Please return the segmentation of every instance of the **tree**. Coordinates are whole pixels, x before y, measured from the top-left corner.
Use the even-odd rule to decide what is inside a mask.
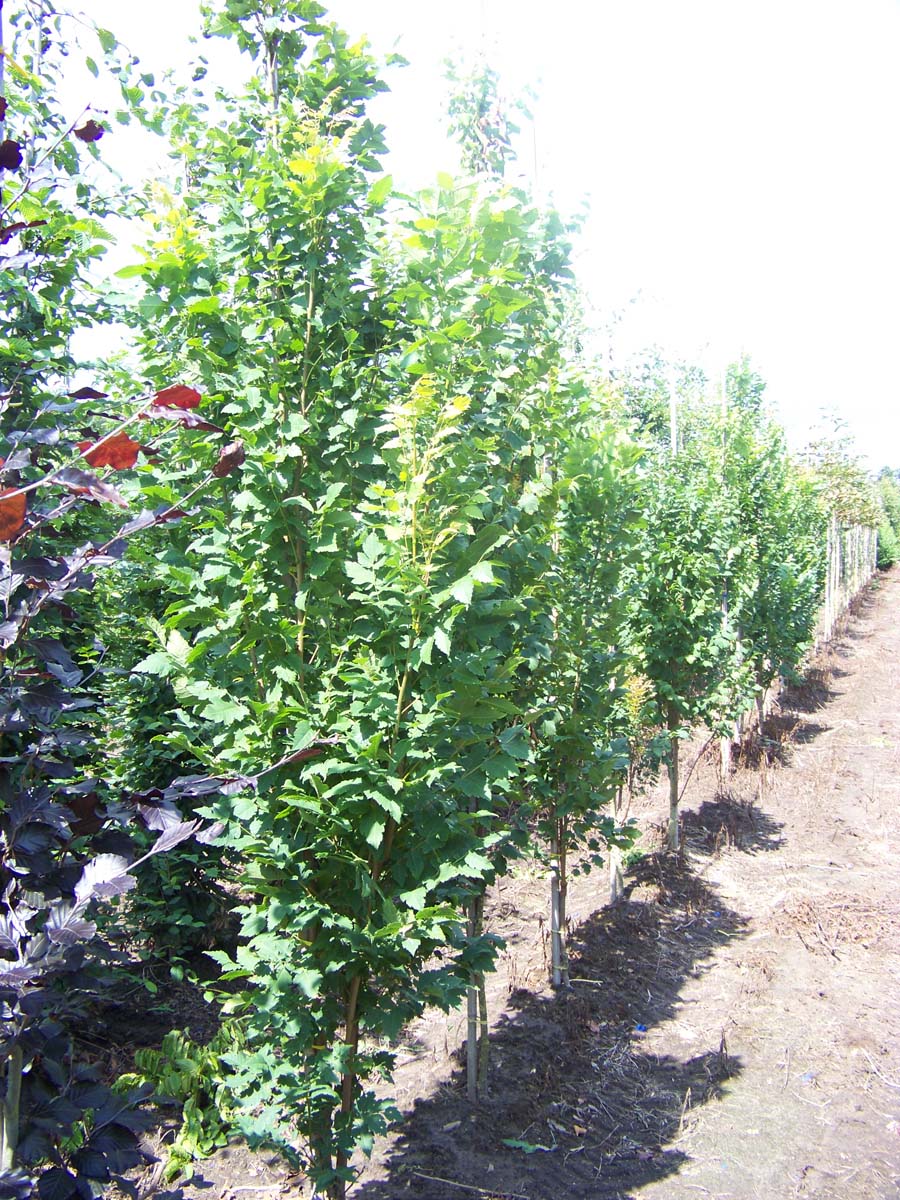
[[[384,1128],[384,1108],[363,1085],[390,1066],[390,1054],[371,1049],[429,1002],[453,1004],[493,959],[494,945],[459,917],[478,898],[510,849],[497,798],[513,788],[528,750],[515,699],[524,664],[537,653],[546,619],[530,598],[550,555],[543,510],[548,489],[541,442],[558,372],[561,286],[567,281],[565,230],[515,194],[441,179],[402,215],[402,239],[388,239],[383,212],[392,184],[373,178],[384,141],[363,106],[381,87],[368,56],[322,19],[321,6],[295,0],[257,8],[226,4],[211,16],[210,31],[235,37],[260,68],[245,94],[228,101],[228,120],[205,130],[187,104],[174,116],[174,139],[189,163],[189,186],[158,219],[158,238],[135,269],[160,307],[143,336],[145,371],[158,376],[187,361],[246,450],[241,490],[210,510],[203,530],[165,555],[175,599],[159,649],[142,667],[168,676],[180,702],[180,725],[172,741],[218,771],[257,776],[259,761],[279,763],[251,797],[211,805],[228,827],[228,844],[245,863],[242,943],[236,955],[217,954],[227,976],[248,981],[228,1007],[245,1015],[249,1049],[231,1062],[246,1132],[292,1149],[305,1140],[304,1157],[317,1185],[340,1197],[351,1177],[349,1154]],[[177,460],[159,472],[149,493],[165,498],[193,465]]]

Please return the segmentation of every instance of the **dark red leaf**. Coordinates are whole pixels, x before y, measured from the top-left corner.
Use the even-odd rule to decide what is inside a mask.
[[[8,106],[8,102],[6,98],[0,95],[0,121],[4,120],[5,118]]]
[[[0,168],[11,170],[18,169],[22,163],[22,154],[20,142],[10,139],[5,139],[0,144]]]
[[[18,221],[6,226],[0,227],[0,244],[6,244],[14,234],[22,230],[36,227],[48,224],[45,219],[29,221]]]
[[[234,470],[242,465],[246,458],[246,452],[243,442],[239,439],[230,443],[220,451],[217,462],[212,469],[212,474],[219,479],[227,476]]]
[[[192,409],[199,406],[201,398],[200,393],[194,389],[183,385],[173,385],[157,392],[154,397],[156,405],[167,408]]]
[[[340,739],[336,734],[330,737],[318,740],[307,747],[291,753],[277,765],[286,765],[306,760],[324,753],[328,747],[339,744]]]
[[[96,833],[102,827],[104,819],[99,813],[100,801],[97,792],[93,791],[84,795],[76,795],[70,798],[66,802],[67,807],[71,810],[75,818],[71,823],[71,831],[74,836],[81,836]]]
[[[0,541],[10,541],[21,528],[24,523],[27,505],[26,495],[13,488],[8,488],[0,491]]]
[[[78,449],[82,451],[84,459],[92,466],[97,468],[107,466],[116,469],[128,469],[134,466],[141,446],[124,432],[124,430],[103,439],[95,445],[93,449],[88,449],[92,444],[88,441],[78,443]]]
[[[103,125],[89,118],[81,128],[74,129],[74,136],[80,140],[86,143],[96,142],[102,137],[105,130]]]
[[[188,411],[172,407],[148,406],[139,415],[146,419],[160,419],[175,420],[186,427],[221,433],[225,431],[221,427],[205,420]]]
[[[79,494],[88,494],[95,499],[108,501],[122,507],[127,507],[127,502],[115,488],[105,483],[92,474],[73,468],[64,468],[53,475],[52,480],[61,484],[70,490]]]
[[[98,399],[102,399],[107,398],[108,394],[98,391],[91,387],[83,387],[75,391],[68,394],[69,398],[77,400]]]

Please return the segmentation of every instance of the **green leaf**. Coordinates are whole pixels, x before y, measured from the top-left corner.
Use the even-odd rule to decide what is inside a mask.
[[[531,755],[531,745],[527,730],[521,725],[509,727],[500,733],[498,740],[504,752],[514,758],[526,761]]]
[[[415,911],[424,908],[427,899],[428,891],[428,887],[421,887],[400,893],[399,897],[402,902]]]
[[[379,849],[382,843],[386,826],[386,822],[379,816],[375,815],[369,815],[362,820],[360,827],[366,842],[374,849]]]
[[[321,993],[323,978],[321,973],[313,969],[298,969],[293,974],[293,981],[307,999],[316,999]]]
[[[105,55],[112,55],[118,46],[118,42],[115,36],[109,31],[101,27],[97,26],[96,31],[100,44]]]
[[[207,720],[220,723],[226,726],[234,724],[243,720],[250,715],[249,710],[243,703],[231,699],[225,695],[215,698],[201,708],[200,715]]]
[[[467,607],[471,603],[474,589],[474,583],[471,575],[467,575],[455,583],[450,589],[450,595],[460,603]]]
[[[133,668],[134,672],[139,673],[163,676],[164,677],[170,674],[174,665],[170,656],[164,652],[158,651],[151,654],[138,662]]]
[[[393,180],[391,175],[387,174],[375,181],[369,190],[368,197],[369,203],[374,207],[380,207],[390,193],[393,187]]]

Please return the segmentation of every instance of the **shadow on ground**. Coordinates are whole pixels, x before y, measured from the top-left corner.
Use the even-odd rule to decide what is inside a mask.
[[[515,990],[491,1038],[491,1093],[473,1108],[465,1101],[463,1070],[433,1095],[416,1103],[387,1162],[387,1178],[360,1182],[353,1191],[354,1200],[457,1200],[465,1194],[531,1200],[626,1200],[645,1184],[672,1175],[687,1159],[678,1142],[686,1112],[723,1095],[729,1078],[742,1070],[740,1061],[728,1056],[724,1041],[685,1061],[653,1053],[648,1043],[655,1025],[677,1016],[684,982],[710,968],[717,947],[746,933],[746,923],[679,857],[654,853],[643,858],[631,876],[623,902],[601,910],[570,933],[571,989],[551,996]],[[758,849],[777,832],[761,826],[757,828]]]
[[[782,830],[784,826],[765,813],[753,802],[740,799],[729,792],[720,791],[713,800],[703,802],[698,811],[684,811],[681,822],[683,839],[694,852],[716,854],[729,849],[734,849],[751,854],[777,850],[783,845]]]

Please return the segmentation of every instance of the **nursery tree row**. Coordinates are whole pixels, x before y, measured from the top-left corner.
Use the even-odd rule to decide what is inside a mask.
[[[469,1004],[469,1093],[477,1098],[489,1080],[484,985],[498,945],[484,930],[485,891],[514,857],[536,855],[548,868],[554,985],[566,986],[566,887],[572,864],[616,863],[635,833],[623,816],[629,791],[664,762],[671,782],[670,845],[678,847],[679,746],[694,728],[725,735],[778,677],[794,672],[813,639],[828,576],[828,540],[878,516],[862,483],[847,500],[832,461],[794,462],[748,362],[736,364],[713,400],[694,371],[671,396],[672,369],[602,378],[571,334],[578,306],[566,223],[503,180],[508,128],[476,126],[485,76],[453,105],[472,175],[401,196],[381,167],[385,138],[366,110],[383,85],[366,47],[352,44],[313,0],[223,1],[207,12],[207,34],[232,39],[248,59],[249,84],[233,93],[195,83],[165,94],[106,30],[96,30],[100,53],[122,87],[122,113],[168,136],[182,182],[118,190],[98,172],[109,117],[89,111],[69,122],[55,99],[66,26],[46,4],[17,12],[0,109],[4,307],[0,717],[4,765],[0,972],[5,1070],[0,1182],[10,1195],[85,1196],[137,1162],[145,1088],[116,1093],[71,1054],[72,1002],[111,970],[106,947],[124,937],[174,947],[201,934],[226,986],[221,1010],[239,1035],[225,1055],[229,1121],[252,1140],[282,1147],[330,1198],[345,1195],[355,1151],[369,1149],[392,1115],[371,1085],[392,1069],[391,1042],[425,1006]],[[140,289],[127,303],[91,281],[113,212],[150,223],[140,260],[119,275]],[[131,326],[131,358],[75,379],[70,339],[81,328],[115,320]]]

